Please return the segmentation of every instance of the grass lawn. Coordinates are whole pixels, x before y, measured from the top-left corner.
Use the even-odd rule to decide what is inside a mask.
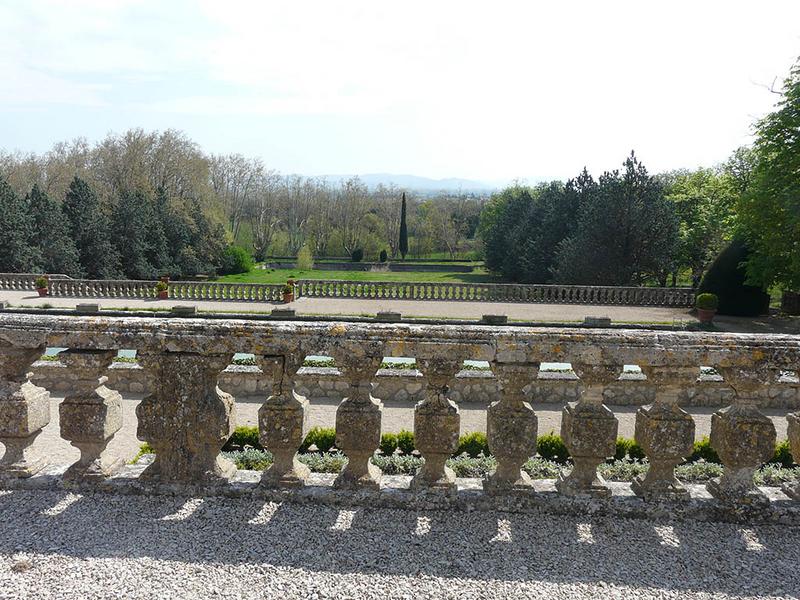
[[[356,271],[301,270],[297,269],[254,269],[248,273],[235,275],[220,276],[216,281],[225,282],[283,284],[290,276],[299,279],[323,279],[357,281],[386,281],[419,282],[465,283],[500,283],[499,279],[487,273],[485,269],[476,269],[469,273],[439,272],[378,272]]]

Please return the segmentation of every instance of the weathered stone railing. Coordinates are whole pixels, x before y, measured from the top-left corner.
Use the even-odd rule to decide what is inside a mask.
[[[681,390],[695,382],[701,365],[713,366],[733,388],[732,404],[713,414],[710,438],[724,465],[724,476],[707,484],[707,490],[725,510],[770,509],[770,498],[753,483],[753,471],[772,456],[776,437],[775,424],[761,413],[755,401],[760,389],[800,364],[800,340],[796,336],[494,327],[281,322],[69,316],[0,313],[0,439],[7,449],[0,463],[0,478],[6,482],[34,475],[44,462],[33,454],[32,442],[50,420],[49,392],[29,382],[26,373],[47,346],[70,348],[61,359],[78,378],[60,405],[61,435],[81,450],[81,458],[63,476],[82,485],[106,479],[119,466],[105,448],[121,425],[119,397],[103,376],[119,348],[136,348],[141,366],[153,375],[154,388],[137,407],[138,435],[156,450],[156,459],[138,478],[160,484],[227,484],[236,469],[219,452],[233,428],[234,397],[218,388],[218,378],[236,352],[253,352],[264,371],[273,373],[273,388],[258,412],[261,441],[275,459],[261,480],[265,488],[303,488],[310,474],[295,456],[307,425],[308,401],[296,392],[293,382],[306,354],[333,355],[349,387],[336,415],[337,445],[350,459],[334,486],[340,489],[378,492],[381,473],[369,460],[379,443],[382,406],[370,388],[384,356],[414,356],[424,379],[425,394],[414,410],[415,444],[426,461],[410,483],[413,493],[450,494],[456,490],[455,478],[444,462],[456,448],[460,425],[459,409],[449,396],[450,385],[466,359],[488,360],[502,393],[487,411],[487,436],[499,467],[483,484],[486,494],[537,494],[520,465],[535,452],[537,418],[522,390],[537,377],[541,362],[570,362],[581,383],[580,396],[563,409],[561,432],[575,467],[554,484],[560,495],[570,497],[608,497],[612,492],[596,471],[599,464],[614,453],[619,421],[603,403],[603,390],[617,379],[624,364],[638,364],[655,389],[654,400],[637,411],[635,437],[649,458],[650,470],[631,485],[634,492],[645,500],[685,500],[688,492],[674,476],[674,467],[691,452],[695,426],[691,416],[677,405]],[[794,454],[800,457],[800,414],[789,414],[788,431]],[[800,486],[796,482],[784,488],[787,495],[800,501]]]
[[[328,280],[298,280],[298,296],[334,298],[427,300],[456,301],[578,304],[689,307],[694,304],[694,290],[690,288],[666,288],[507,284],[367,282]]]
[[[295,297],[456,301],[651,306],[659,306],[680,308],[694,306],[694,290],[690,288],[669,288],[590,286],[501,284],[372,282],[329,280],[297,280],[295,287]],[[237,283],[170,281],[169,286],[169,298],[195,300],[274,302],[282,300],[282,285]],[[154,298],[156,281],[110,280],[80,280],[51,276],[49,294],[56,297],[103,298]],[[0,289],[19,290],[34,290],[35,274],[0,274]]]

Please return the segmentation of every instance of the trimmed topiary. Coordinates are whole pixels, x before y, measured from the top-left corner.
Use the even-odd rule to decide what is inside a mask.
[[[458,447],[454,455],[455,457],[465,453],[472,458],[476,458],[481,454],[488,457],[490,453],[486,434],[479,432],[473,432],[463,435],[459,439]]]
[[[551,431],[550,433],[538,437],[537,442],[537,452],[542,458],[559,463],[566,463],[571,456],[561,437]]]
[[[710,293],[702,293],[697,296],[695,300],[695,308],[703,310],[708,310],[712,311],[717,309],[719,304],[719,299],[716,294]]]
[[[315,445],[318,452],[328,452],[335,444],[335,430],[331,428],[314,427],[309,430],[299,450],[302,453],[308,452],[310,446]]]
[[[769,309],[770,296],[760,287],[745,284],[746,274],[744,264],[748,257],[748,250],[745,241],[737,238],[732,241],[720,254],[712,264],[702,281],[698,291],[700,294],[711,293],[717,295],[719,300],[718,314],[737,316],[756,316],[768,313]]]
[[[414,435],[413,432],[406,430],[401,430],[397,435],[397,446],[404,455],[410,455],[415,449]]]
[[[617,460],[623,460],[626,456],[631,459],[641,460],[646,457],[645,453],[641,447],[632,439],[628,438],[618,437],[616,443],[614,459]]]
[[[385,433],[381,435],[379,448],[383,455],[388,456],[392,455],[398,447],[398,443],[397,434],[391,433]]]
[[[235,428],[233,433],[223,447],[223,451],[228,451],[237,448],[243,449],[246,445],[260,450],[263,449],[260,443],[258,426],[240,426]]]
[[[706,462],[721,464],[721,461],[717,453],[711,445],[710,440],[706,435],[699,440],[694,442],[694,449],[692,455],[688,458],[688,462],[695,462],[702,459]]]

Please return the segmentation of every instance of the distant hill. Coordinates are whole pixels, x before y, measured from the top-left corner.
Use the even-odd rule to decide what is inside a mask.
[[[375,173],[377,174],[361,174],[357,176],[372,190],[380,184],[386,185],[394,184],[398,187],[425,193],[433,193],[442,191],[453,192],[461,191],[466,192],[492,192],[502,186],[474,180],[454,178],[435,179],[413,175],[401,174]],[[340,182],[353,176],[351,175],[323,175],[326,180],[333,182]]]

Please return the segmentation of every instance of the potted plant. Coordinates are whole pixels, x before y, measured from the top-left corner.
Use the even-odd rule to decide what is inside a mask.
[[[35,286],[40,297],[48,295],[48,290],[49,282],[48,278],[44,276],[40,276],[35,279]]]
[[[284,303],[291,303],[294,299],[294,285],[288,281],[284,286],[282,292],[283,290],[283,299]]]
[[[169,287],[167,283],[163,281],[156,282],[155,290],[157,295],[157,298],[162,300],[164,299],[168,299],[168,289]]]
[[[703,293],[696,296],[695,307],[696,307],[698,320],[702,323],[710,323],[712,322],[718,308],[719,300],[717,295],[712,293]]]

